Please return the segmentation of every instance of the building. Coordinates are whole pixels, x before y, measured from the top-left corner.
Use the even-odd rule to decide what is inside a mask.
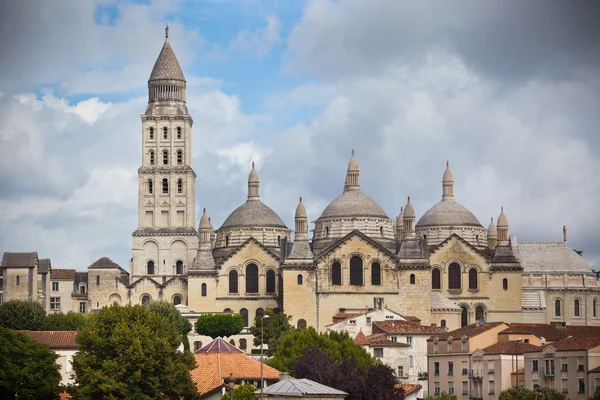
[[[348,393],[338,390],[308,379],[299,379],[287,378],[264,389],[264,397],[268,399],[277,400],[285,400],[291,397],[295,398],[300,397],[308,397],[312,399],[328,400],[341,399],[345,399],[348,395]],[[257,396],[259,396],[261,391],[256,391]]]
[[[34,340],[49,347],[58,357],[56,362],[60,367],[61,381],[61,385],[73,384],[73,377],[70,375],[73,373],[71,364],[74,356],[77,352],[78,348],[76,341],[76,331],[21,331]]]

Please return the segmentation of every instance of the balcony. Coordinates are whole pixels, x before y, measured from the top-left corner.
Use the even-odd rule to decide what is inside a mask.
[[[493,369],[488,369],[488,374],[495,374],[495,370]]]
[[[419,373],[418,376],[418,380],[427,380],[428,378],[428,373],[424,372],[425,373]]]
[[[542,371],[543,375],[546,377],[554,378],[555,374],[555,368],[543,368]]]
[[[479,380],[483,379],[482,378],[482,370],[471,370],[468,375],[470,379]]]

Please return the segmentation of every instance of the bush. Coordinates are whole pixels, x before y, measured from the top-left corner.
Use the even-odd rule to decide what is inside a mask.
[[[75,331],[82,328],[85,323],[85,314],[70,311],[67,313],[53,313],[46,316],[43,326],[43,330],[52,331]]]
[[[429,395],[429,396],[424,399],[426,400],[457,400],[457,395],[453,394],[449,394],[445,392],[442,392],[441,394],[437,396],[433,396]]]
[[[0,305],[0,326],[10,329],[17,330],[42,330],[44,322],[46,317],[46,313],[42,305],[34,301],[11,300]]]
[[[555,390],[546,388],[542,388],[535,390],[530,390],[525,387],[519,386],[518,389],[512,388],[502,391],[499,396],[499,400],[517,400],[517,389],[518,391],[518,400],[568,400],[565,395]]]
[[[241,315],[237,314],[206,314],[201,316],[200,316],[196,322],[195,327],[196,332],[201,335],[209,336],[214,339],[218,337],[228,337],[241,332],[244,327],[244,321]]]

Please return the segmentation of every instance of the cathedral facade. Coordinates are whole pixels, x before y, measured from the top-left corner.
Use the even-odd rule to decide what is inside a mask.
[[[302,197],[297,204],[294,226],[291,230],[260,196],[260,179],[254,163],[249,171],[247,200],[231,213],[220,227],[214,228],[205,209],[196,226],[195,207],[195,179],[191,154],[193,120],[186,107],[186,80],[167,37],[148,81],[149,96],[147,109],[141,118],[142,164],[138,170],[138,225],[133,234],[132,257],[128,272],[106,257],[88,267],[85,298],[88,311],[114,302],[140,304],[150,300],[168,300],[191,314],[225,312],[240,313],[249,326],[256,315],[268,308],[285,311],[296,326],[312,326],[323,332],[335,314],[387,308],[402,315],[416,317],[424,324],[455,329],[482,319],[489,321],[550,323],[555,324],[600,325],[600,294],[595,273],[580,255],[568,247],[566,226],[559,242],[520,242],[510,234],[508,219],[503,210],[486,227],[454,197],[454,178],[448,164],[442,174],[442,199],[418,218],[409,198],[395,219],[390,218],[376,201],[361,191],[359,164],[353,151],[349,160],[343,192],[325,208],[310,230]],[[43,286],[44,293],[36,295],[49,303],[51,281],[36,279],[28,268],[37,268],[34,260],[30,266],[10,265],[10,256],[2,266],[5,301],[20,290],[14,284],[17,276],[27,280],[29,298],[35,298],[37,287]]]

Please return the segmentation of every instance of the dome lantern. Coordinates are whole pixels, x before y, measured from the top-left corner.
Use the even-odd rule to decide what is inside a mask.
[[[446,165],[446,169],[444,173],[442,182],[443,190],[442,201],[450,200],[454,200],[454,182],[453,175],[449,167],[449,162],[447,161]]]
[[[308,238],[307,225],[307,214],[304,206],[302,202],[302,197],[300,197],[298,206],[297,207],[295,215],[295,240],[305,240]]]
[[[509,236],[508,235],[508,230],[509,226],[507,218],[503,211],[503,207],[501,207],[501,212],[497,220],[497,231],[498,245],[508,245]]]
[[[359,168],[354,154],[354,150],[352,150],[351,157],[350,162],[349,160],[344,190],[344,192],[355,190],[356,191],[360,190],[359,175]]]
[[[497,245],[497,229],[495,224],[494,223],[493,217],[492,216],[491,220],[487,233],[488,247],[491,249],[495,249]]]
[[[403,220],[403,238],[416,238],[415,227],[415,212],[413,207],[410,201],[410,195],[407,200],[407,203],[404,209]]]
[[[259,178],[256,170],[254,160],[252,163],[252,168],[248,180],[248,201],[260,201],[259,188]]]

